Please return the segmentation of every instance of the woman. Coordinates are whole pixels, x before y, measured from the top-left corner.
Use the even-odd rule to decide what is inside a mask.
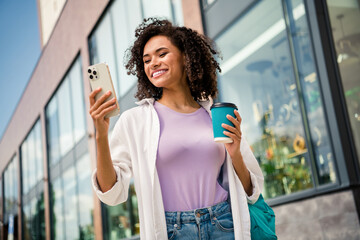
[[[262,189],[263,177],[257,162],[243,136],[240,128],[241,120],[239,113],[235,111],[236,118],[228,117],[235,127],[224,125],[225,134],[233,139],[233,143],[221,144],[213,142],[210,107],[217,93],[216,70],[221,70],[214,57],[216,53],[209,39],[188,28],[173,26],[169,21],[150,18],[144,21],[135,31],[136,40],[128,53],[127,70],[138,77],[138,90],[136,96],[139,100],[138,106],[123,113],[115,125],[109,145],[108,136],[109,119],[103,117],[114,108],[114,99],[110,102],[104,103],[109,95],[104,95],[96,102],[94,98],[100,89],[94,90],[90,95],[90,111],[96,130],[97,154],[97,168],[93,174],[93,186],[100,200],[109,205],[116,205],[127,200],[130,180],[133,176],[138,199],[141,239],[250,239],[250,218],[247,204],[256,202]]]

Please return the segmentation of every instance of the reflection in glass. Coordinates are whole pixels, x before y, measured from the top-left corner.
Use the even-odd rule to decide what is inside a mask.
[[[123,57],[126,50],[133,43],[134,39],[134,33],[137,26],[142,20],[141,5],[140,0],[128,0],[124,1],[115,1],[111,9],[111,15],[113,19],[114,31],[116,54],[118,63],[119,83],[120,89],[119,94],[119,98],[123,97],[134,85],[136,82],[136,77],[131,75],[127,75],[127,72],[124,66],[124,59]]]
[[[22,166],[22,188],[23,194],[24,194],[28,193],[29,189],[29,180],[28,173],[27,169],[29,168],[28,165],[28,144],[26,140],[25,140],[23,144],[21,146],[21,160]]]
[[[35,154],[36,149],[35,146],[34,131],[31,131],[26,140],[28,143],[28,169],[26,169],[24,170],[28,172],[28,178],[29,190],[30,190],[34,187],[36,179],[36,168],[37,170],[36,161],[36,152]]]
[[[92,35],[93,40],[96,45],[96,50],[91,51],[94,53],[91,63],[94,64],[102,62],[106,62],[109,67],[115,91],[117,96],[119,96],[119,85],[117,75],[118,77],[118,72],[117,63],[114,55],[116,52],[114,48],[114,45],[112,33],[111,16],[110,14],[106,14],[103,18],[93,36]]]
[[[328,7],[334,43],[337,55],[337,59],[341,77],[350,123],[359,161],[360,161],[360,69],[360,30],[359,26],[360,18],[360,10],[359,1],[346,0],[340,1],[333,1],[327,0]]]
[[[107,219],[106,230],[110,236],[108,238],[112,240],[120,239],[124,238],[128,238],[135,235],[139,235],[140,226],[139,225],[139,220],[137,200],[135,192],[134,186],[135,185],[131,184],[129,190],[129,196],[127,202],[116,206],[111,206],[105,205],[105,215]]]
[[[31,213],[30,204],[28,203],[23,205],[23,224],[22,228],[23,232],[23,236],[25,240],[31,240],[31,232],[30,234],[31,228]]]
[[[264,197],[271,198],[288,194],[313,187],[312,175],[310,169],[310,158],[306,141],[302,117],[299,105],[299,99],[286,30],[286,25],[283,15],[281,1],[260,1],[231,27],[219,37],[216,41],[223,54],[224,60],[221,65],[222,71],[219,81],[219,85],[221,101],[232,102],[236,104],[243,119],[242,128],[251,147],[262,168],[265,178]],[[294,19],[299,19],[304,13],[299,6],[295,10]]]
[[[51,211],[52,217],[51,231],[52,235],[52,239],[54,239],[58,240],[65,239],[64,231],[64,227],[63,206],[63,191],[62,189],[61,178],[57,178],[55,181],[53,181],[50,187],[50,196],[52,201],[51,205],[52,207]]]
[[[17,179],[18,173],[17,175],[18,167],[18,159],[16,155],[10,160],[10,161],[3,174],[4,188],[4,198],[3,220],[5,231],[6,232],[8,231],[9,223],[9,217],[13,215],[14,221],[17,221],[18,217],[18,205],[19,203],[17,190],[18,192],[18,177]],[[18,231],[14,231],[14,239],[18,239],[18,234],[17,236]]]
[[[77,173],[78,188],[79,210],[79,221],[80,239],[94,239],[93,215],[94,204],[93,199],[92,189],[91,182],[91,171],[90,167],[83,167],[86,166],[91,166],[90,161],[89,155],[87,152],[82,158],[77,161],[76,166],[78,174]]]
[[[307,114],[307,118],[316,162],[316,167],[319,184],[324,184],[334,182],[336,181],[335,169],[331,144],[325,119],[324,112],[319,83],[318,76],[314,59],[312,46],[310,41],[310,37],[308,25],[305,12],[305,8],[303,0],[293,0],[288,2],[290,10],[289,13],[296,21],[291,21],[290,26],[292,30],[292,37],[297,65],[298,76],[300,81],[303,93],[303,97]]]
[[[23,196],[22,194],[23,208],[22,210],[23,214],[23,235],[25,239],[45,239],[45,223],[44,200],[43,191],[39,190],[40,183],[43,183],[43,161],[41,131],[40,119],[38,120],[21,146],[22,179],[23,189]]]
[[[72,132],[73,126],[72,128],[71,110],[70,87],[68,78],[66,78],[64,82],[61,85],[57,93],[58,97],[58,101],[59,117],[59,131],[60,135],[59,138],[60,146],[60,150],[61,156],[65,156],[65,155],[71,148],[74,144],[74,140]]]
[[[82,85],[83,78],[82,77],[82,72],[81,67],[80,58],[78,58],[73,65],[69,73],[69,78],[71,90],[71,96],[72,114],[73,118],[72,119],[74,124],[73,129],[74,134],[75,142],[78,142],[85,134],[85,115],[86,117],[85,110],[84,97]]]
[[[57,96],[55,95],[51,100],[48,105],[46,109],[47,134],[49,162],[50,167],[51,166],[59,161],[60,157],[60,153],[59,134],[59,128],[58,111]]]
[[[35,160],[37,168],[35,182],[41,181],[44,175],[43,160],[44,162],[43,156],[42,145],[42,141],[41,124],[40,120],[38,120],[34,127],[35,143],[36,160]]]
[[[74,239],[79,237],[78,215],[77,205],[78,207],[78,202],[76,191],[76,186],[75,169],[74,167],[70,167],[63,175],[63,179],[64,195],[63,194],[64,202],[64,213],[65,227],[65,231],[66,239]]]

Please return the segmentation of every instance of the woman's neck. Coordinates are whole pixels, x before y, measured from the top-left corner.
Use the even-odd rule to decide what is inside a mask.
[[[189,87],[186,91],[186,89],[180,90],[173,90],[163,89],[163,93],[161,98],[157,101],[160,103],[174,110],[179,112],[188,113],[192,112],[196,109],[200,108],[200,105],[194,100],[192,96]]]

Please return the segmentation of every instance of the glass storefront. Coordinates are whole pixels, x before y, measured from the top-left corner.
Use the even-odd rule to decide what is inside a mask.
[[[315,63],[304,3],[302,0],[291,0],[279,1],[259,1],[216,38],[216,42],[223,56],[221,63],[222,72],[219,77],[219,101],[232,102],[236,104],[243,119],[242,126],[244,134],[261,166],[265,177],[264,196],[270,198],[291,194],[303,190],[315,188],[321,185],[336,183],[337,179],[329,133],[324,114],[323,102],[320,89],[316,63]]]
[[[154,1],[144,0],[124,0],[126,1],[115,0],[112,4],[93,33],[89,38],[90,60],[91,64],[94,64],[106,61],[109,66],[121,109],[122,112],[134,106],[136,101],[134,95],[136,88],[136,77],[127,75],[124,65],[124,56],[126,49],[133,45],[135,29],[141,22],[143,18],[155,16],[157,17],[166,18],[179,25],[183,25],[181,0],[158,0]],[[129,195],[127,202],[117,206],[108,206],[103,204],[103,219],[104,239],[121,239],[139,235],[139,219],[137,207],[137,200],[133,184],[130,184]],[[112,118],[110,121],[109,138],[111,135],[112,128],[117,118]]]
[[[344,0],[340,1],[332,0],[327,0],[327,3],[332,31],[334,44],[337,56],[337,61],[340,72],[342,85],[342,89],[344,93],[348,115],[350,122],[358,158],[360,162],[360,69],[359,71],[360,63],[360,30],[359,26],[360,18],[360,2],[355,0]]]
[[[4,189],[3,218],[4,236],[7,240],[11,234],[15,240],[18,238],[18,230],[17,226],[18,218],[18,203],[19,205],[18,196],[18,157],[15,155],[10,161],[8,165],[5,169],[3,175],[3,181],[4,181],[3,185]]]
[[[20,152],[21,150],[22,180],[22,229],[24,239],[46,239],[45,220],[44,191],[44,184],[43,177],[44,175],[42,145],[41,122],[38,120],[26,138],[21,146]]]
[[[83,80],[80,56],[74,62],[58,89],[48,104],[45,111],[48,147],[50,198],[51,239],[94,239],[93,210],[94,206],[92,197],[90,169],[83,168],[90,165],[90,159],[87,148],[86,127],[85,120],[85,103],[82,82]]]

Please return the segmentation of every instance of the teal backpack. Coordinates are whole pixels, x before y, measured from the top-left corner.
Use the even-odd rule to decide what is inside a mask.
[[[273,210],[264,200],[261,193],[256,203],[252,204],[248,204],[250,214],[251,224],[251,240],[276,240],[277,238],[275,231],[275,215]]]

